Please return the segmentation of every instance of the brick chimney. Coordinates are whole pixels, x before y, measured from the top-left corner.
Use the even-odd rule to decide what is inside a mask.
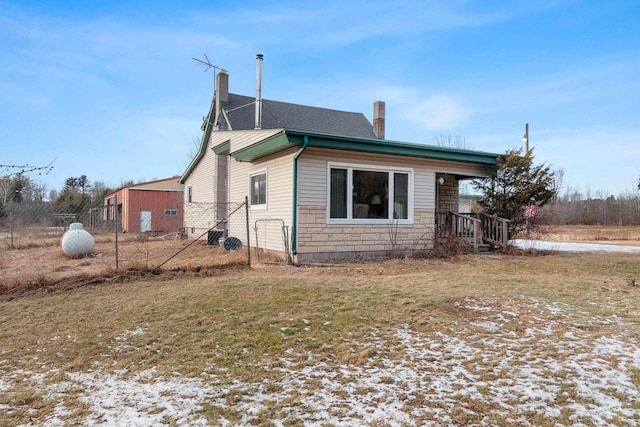
[[[385,102],[381,101],[376,101],[373,105],[373,131],[378,139],[385,139]]]
[[[221,69],[216,76],[216,83],[215,106],[215,116],[214,126],[218,127],[221,122],[222,117],[221,116],[222,108],[228,104],[229,98],[229,75],[225,69]]]

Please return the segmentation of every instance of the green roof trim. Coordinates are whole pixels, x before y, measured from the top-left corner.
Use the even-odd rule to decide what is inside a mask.
[[[212,147],[213,152],[218,155],[228,155],[230,152],[230,140],[228,140],[224,142],[215,146],[216,147]]]
[[[238,161],[252,161],[295,146],[302,146],[304,142],[304,136],[308,137],[308,146],[312,147],[372,153],[378,154],[424,158],[488,165],[495,165],[499,154],[477,151],[456,149],[411,143],[383,140],[348,137],[299,131],[285,130],[285,134],[270,138],[234,153],[234,158]]]
[[[296,146],[296,144],[290,142],[284,133],[280,133],[264,140],[239,150],[233,153],[233,156],[236,161],[243,162],[249,162],[284,150]]]

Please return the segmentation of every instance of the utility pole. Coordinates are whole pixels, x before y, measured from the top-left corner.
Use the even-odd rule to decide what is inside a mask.
[[[522,139],[522,140],[525,144],[526,152],[527,154],[529,151],[529,125],[527,122],[525,125],[525,133]]]

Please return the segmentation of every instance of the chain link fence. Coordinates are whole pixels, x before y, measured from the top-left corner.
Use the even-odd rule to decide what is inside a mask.
[[[8,202],[0,207],[0,250],[17,249],[54,245],[60,239],[70,223],[78,221],[79,215],[74,213],[63,214],[49,203],[41,202],[32,202],[22,203]]]
[[[114,195],[104,206],[90,207],[82,203],[57,205],[47,202],[7,203],[0,206],[0,291],[25,284],[50,283],[71,279],[104,275],[114,271],[139,270],[199,270],[218,266],[249,264],[251,260],[249,227],[246,203],[224,204],[183,204],[182,195],[161,197],[156,192],[133,200],[121,199]]]

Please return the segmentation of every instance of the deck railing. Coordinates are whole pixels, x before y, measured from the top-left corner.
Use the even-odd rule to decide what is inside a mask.
[[[463,240],[473,246],[474,253],[478,253],[478,246],[482,241],[481,220],[468,215],[447,211],[437,213],[437,228],[439,237],[443,237],[452,236],[458,239]]]
[[[497,246],[504,248],[507,246],[508,240],[509,220],[499,217],[481,213],[480,218],[482,225],[483,235],[483,239],[488,242]]]
[[[452,236],[458,239],[466,241],[473,246],[474,253],[478,253],[478,245],[486,242],[502,248],[506,247],[508,240],[508,232],[509,220],[495,216],[483,214],[463,214],[447,211],[440,211],[436,213],[436,228],[438,237],[442,238]]]

